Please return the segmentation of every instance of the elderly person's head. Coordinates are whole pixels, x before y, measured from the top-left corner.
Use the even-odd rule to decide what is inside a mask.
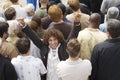
[[[120,37],[120,21],[116,19],[110,19],[107,23],[107,29],[108,37],[112,38],[116,38]]]
[[[110,7],[107,12],[106,18],[108,22],[109,19],[118,19],[119,15],[119,9],[116,7]]]
[[[16,36],[14,35],[18,36],[17,35],[21,30],[21,28],[19,26],[19,22],[16,20],[10,20],[12,21],[8,21],[9,26],[8,30],[8,34],[11,36]]]
[[[35,14],[34,9],[35,9],[33,4],[30,3],[26,5],[25,10],[27,14],[27,16],[33,16]]]

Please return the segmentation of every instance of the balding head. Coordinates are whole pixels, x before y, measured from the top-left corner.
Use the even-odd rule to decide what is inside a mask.
[[[97,25],[92,27],[98,27],[101,22],[101,18],[100,14],[96,13],[93,13],[90,17],[89,22],[90,20],[90,24],[95,25]]]

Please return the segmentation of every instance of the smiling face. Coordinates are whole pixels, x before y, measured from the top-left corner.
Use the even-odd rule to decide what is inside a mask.
[[[59,43],[57,38],[56,38],[52,36],[48,39],[49,46],[53,49],[56,49]]]

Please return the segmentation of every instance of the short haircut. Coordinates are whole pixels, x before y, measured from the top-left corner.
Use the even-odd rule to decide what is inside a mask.
[[[7,20],[11,20],[16,16],[16,12],[14,8],[12,7],[10,7],[6,9],[4,13],[5,16]]]
[[[48,41],[50,37],[55,37],[58,41],[60,43],[64,41],[64,37],[61,31],[58,30],[54,28],[48,28],[45,32],[43,38],[43,40],[44,44],[49,45]]]
[[[46,6],[47,9],[47,13],[49,8],[49,7],[57,3],[54,1],[50,1],[47,3],[47,8]]]
[[[61,8],[60,9],[58,5],[53,5],[49,7],[51,8],[48,9],[48,14],[53,22],[58,22],[62,20],[63,16]]]
[[[8,28],[9,26],[7,22],[0,22],[0,37],[2,38],[4,33],[7,33],[8,32]]]
[[[58,6],[61,8],[63,16],[66,12],[66,6],[63,4],[62,3],[58,3]]]
[[[120,21],[115,19],[110,19],[107,23],[107,30],[112,38],[115,38],[120,37]]]
[[[110,7],[107,12],[107,20],[110,19],[117,19],[119,16],[119,9],[116,7]]]
[[[69,8],[70,6],[73,11],[78,11],[76,10],[80,9],[80,5],[79,0],[68,0],[68,2]]]
[[[47,3],[49,1],[47,0],[39,0],[41,4],[42,3]]]
[[[13,3],[19,2],[18,1],[18,0],[9,0]]]
[[[76,39],[73,39],[69,40],[69,42],[67,44],[66,50],[69,55],[69,56],[74,58],[78,56],[80,54],[80,50],[81,46],[78,40]]]
[[[28,38],[24,37],[22,38],[21,38],[16,42],[16,46],[20,54],[25,54],[29,51],[30,47],[30,40]]]

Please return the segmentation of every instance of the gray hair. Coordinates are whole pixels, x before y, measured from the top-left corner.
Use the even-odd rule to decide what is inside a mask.
[[[119,9],[116,7],[110,7],[107,12],[107,20],[112,19],[117,19],[119,16]]]

